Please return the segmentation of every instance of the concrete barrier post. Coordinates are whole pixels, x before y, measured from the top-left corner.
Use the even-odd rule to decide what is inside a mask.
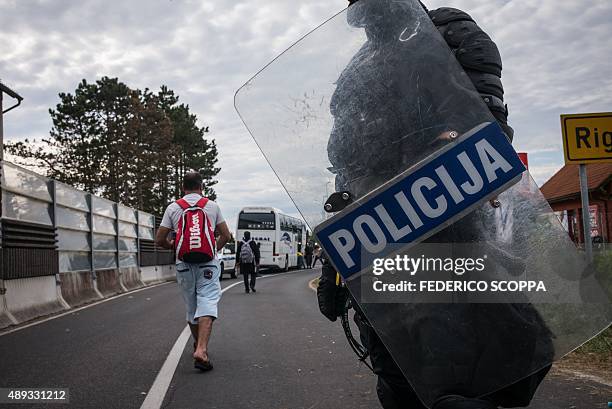
[[[9,280],[5,282],[7,287],[6,300],[8,310],[14,317],[19,324],[33,319],[65,310],[65,307],[58,297],[55,275],[47,276],[26,278]]]
[[[19,322],[16,319],[8,309],[6,298],[6,289],[5,284],[3,279],[0,279],[0,328],[4,328],[11,325],[15,325]]]
[[[12,324],[17,324],[17,321],[8,309],[6,298],[6,287],[4,279],[3,265],[2,232],[2,206],[0,206],[0,328],[6,327]],[[2,183],[3,166],[2,155],[0,151],[0,198],[3,190]],[[2,128],[2,92],[0,92],[0,139],[3,131]]]
[[[51,207],[52,213],[51,217],[54,230],[55,230],[56,238],[57,239],[58,230],[57,229],[58,225],[57,220],[57,182],[53,178],[50,182],[51,200],[52,200]],[[69,309],[70,305],[65,301],[62,295],[61,286],[61,278],[60,274],[56,274],[55,279],[56,287],[56,291],[58,299],[65,309]],[[59,247],[60,246],[56,247],[59,252]],[[57,240],[55,245],[57,246]],[[59,257],[58,262],[59,264]]]
[[[95,292],[102,298],[103,296],[99,290],[97,284],[97,277],[95,272],[94,263],[94,242],[93,233],[94,229],[93,226],[94,222],[93,213],[93,196],[90,192],[87,195],[87,202],[89,211],[87,216],[89,225],[89,235],[90,249],[89,247],[90,272]]]
[[[137,254],[136,252],[137,266],[140,281],[145,285],[147,285],[146,284],[143,279],[140,260],[140,211],[136,210],[135,214],[136,218],[136,246]]]
[[[121,261],[120,252],[120,211],[118,203],[114,203],[115,217],[115,223],[116,231],[115,240],[116,250],[115,255],[117,262],[117,271],[119,275],[119,282],[121,289],[125,292],[129,291],[128,290],[124,283],[125,279],[123,276],[124,272],[120,265],[120,259]]]

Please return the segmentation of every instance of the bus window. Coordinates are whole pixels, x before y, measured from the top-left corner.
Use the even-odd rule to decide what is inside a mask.
[[[275,221],[275,215],[272,213],[241,213],[239,216],[238,225],[238,229],[251,230],[275,230],[276,226]]]

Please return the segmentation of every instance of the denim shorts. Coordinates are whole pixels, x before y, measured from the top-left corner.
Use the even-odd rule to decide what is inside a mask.
[[[182,294],[185,304],[187,321],[193,324],[197,324],[199,317],[209,316],[216,320],[218,313],[218,303],[221,297],[220,272],[220,263],[217,260],[206,263],[194,263],[176,262],[176,272],[177,282]]]

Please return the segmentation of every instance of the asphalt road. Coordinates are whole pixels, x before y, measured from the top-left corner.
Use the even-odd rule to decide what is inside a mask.
[[[70,388],[70,408],[138,408],[154,380],[170,349],[185,325],[183,309],[175,283],[170,283],[109,301],[59,318],[0,337],[0,387],[40,388]],[[10,407],[29,407],[27,404]],[[60,408],[66,405],[55,405]]]
[[[216,369],[208,373],[201,373],[193,369],[191,341],[187,342],[164,399],[163,408],[264,408],[269,409],[330,408],[378,408],[374,378],[365,367],[359,365],[347,345],[339,324],[329,323],[319,315],[314,294],[306,285],[318,272],[308,271],[268,277],[258,281],[256,294],[245,294],[241,284],[225,292],[220,307],[220,318],[215,324],[209,352]],[[0,336],[0,387],[70,387],[70,405],[53,405],[59,408],[140,408],[173,346],[184,327],[184,310],[175,284],[171,283],[124,296],[35,326]],[[530,409],[604,409],[612,398],[612,388],[560,372],[556,372],[547,377]],[[238,280],[223,280],[224,288]],[[22,404],[3,407],[40,407]]]
[[[267,278],[258,282],[256,294],[245,294],[243,286],[238,286],[224,293],[221,310],[223,315],[215,326],[209,354],[216,369],[209,373],[199,373],[193,369],[192,346],[186,347],[162,407],[167,408],[261,409],[344,408],[378,408],[374,377],[365,366],[359,364],[347,344],[340,326],[324,319],[319,313],[314,292],[308,286],[308,282],[318,275],[310,271]]]

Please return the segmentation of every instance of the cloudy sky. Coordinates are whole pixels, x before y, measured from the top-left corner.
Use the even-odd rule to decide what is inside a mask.
[[[57,93],[73,90],[82,78],[92,81],[102,76],[117,77],[131,87],[155,89],[164,84],[175,90],[200,118],[201,125],[209,126],[218,145],[221,171],[217,188],[224,214],[233,227],[238,209],[245,205],[274,205],[292,214],[296,211],[235,112],[233,105],[234,92],[268,62],[305,34],[346,5],[343,0],[321,0],[301,1],[275,0],[244,1],[238,0],[122,0],[0,0],[0,79],[25,97],[23,106],[7,115],[5,121],[5,139],[39,138],[47,135],[52,125],[47,110],[58,102]],[[428,0],[429,8],[448,6],[467,10],[498,44],[504,60],[504,83],[518,150],[529,152],[533,177],[541,184],[563,165],[559,115],[565,113],[612,111],[612,4],[609,0]]]

